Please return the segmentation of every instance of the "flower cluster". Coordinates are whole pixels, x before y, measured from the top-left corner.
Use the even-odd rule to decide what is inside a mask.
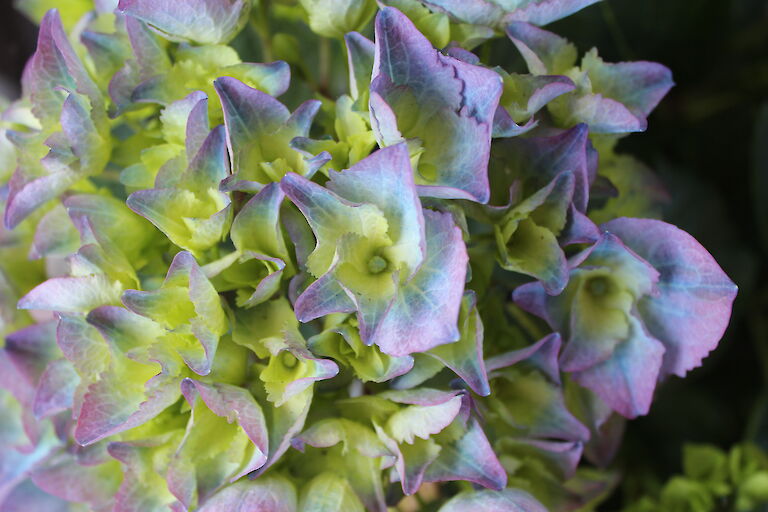
[[[600,501],[618,481],[609,463],[621,439],[623,421],[648,412],[657,383],[672,375],[683,376],[716,347],[728,323],[736,288],[705,249],[688,234],[656,218],[665,195],[644,165],[614,150],[619,137],[646,129],[647,117],[673,84],[668,69],[652,62],[605,63],[593,49],[579,59],[574,44],[539,27],[596,2],[587,0],[303,0],[76,0],[61,17],[53,0],[26,7],[41,18],[37,49],[23,73],[23,98],[7,105],[0,121],[0,204],[5,213],[0,235],[0,426],[0,503],[3,510],[352,512],[414,509],[410,494],[442,512],[570,510]],[[519,53],[521,74],[483,63],[472,49],[493,43]]]

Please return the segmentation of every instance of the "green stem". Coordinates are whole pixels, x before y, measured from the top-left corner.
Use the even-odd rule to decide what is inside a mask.
[[[513,303],[509,303],[507,306],[507,310],[520,327],[535,341],[543,338],[545,334],[539,326],[530,318],[528,314]]]
[[[269,23],[269,6],[270,0],[259,0],[258,10],[254,12],[253,23],[261,43],[262,51],[262,60],[265,62],[272,62],[273,58],[273,54],[271,33]]]
[[[330,82],[331,52],[331,40],[325,37],[320,37],[319,54],[319,77],[318,92],[326,96],[330,96],[328,93]]]

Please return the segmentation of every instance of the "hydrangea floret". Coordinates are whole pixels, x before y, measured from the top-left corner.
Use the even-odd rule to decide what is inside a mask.
[[[647,129],[649,115],[673,85],[669,69],[651,62],[607,63],[592,49],[579,60],[574,44],[540,27],[587,7],[597,0],[77,0],[42,0],[22,6],[39,24],[38,45],[22,76],[22,97],[4,103],[0,126],[0,331],[0,510],[349,512],[415,510],[414,503],[439,512],[568,511],[599,503],[620,481],[612,463],[626,420],[649,413],[655,391],[669,376],[683,377],[716,348],[728,325],[736,288],[709,253],[690,235],[658,218],[664,194],[647,166],[615,149],[618,138]],[[483,62],[472,50],[496,44],[518,56],[516,72]]]

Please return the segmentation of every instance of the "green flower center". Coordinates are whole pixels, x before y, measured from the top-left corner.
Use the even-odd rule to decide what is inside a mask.
[[[298,361],[296,357],[287,350],[281,353],[279,357],[282,364],[285,368],[292,369],[297,365]]]
[[[611,285],[608,278],[600,276],[591,278],[587,283],[589,293],[593,296],[600,297],[606,295],[610,291]]]
[[[388,263],[386,259],[378,255],[374,255],[368,262],[368,270],[373,274],[378,274],[386,270]]]

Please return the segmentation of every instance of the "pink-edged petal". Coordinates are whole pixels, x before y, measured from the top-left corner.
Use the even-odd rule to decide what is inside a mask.
[[[32,290],[19,301],[18,305],[19,309],[28,309],[64,312],[86,312],[101,305],[118,304],[121,287],[120,282],[111,282],[108,277],[102,274],[79,277],[66,277],[52,278],[42,283]]]
[[[59,195],[80,179],[80,176],[72,172],[58,172],[23,183],[19,182],[22,178],[15,179],[19,171],[18,170],[11,182],[10,192],[4,214],[4,221],[6,228],[11,229],[16,226],[36,209],[48,201]]]
[[[427,244],[426,257],[415,276],[400,288],[395,299],[371,341],[379,346],[384,353],[397,356],[426,351],[438,345],[459,340],[460,336],[457,324],[463,291],[468,258],[461,231],[454,223],[450,214],[424,210],[425,230]]]
[[[254,480],[242,480],[223,489],[210,498],[198,510],[202,512],[298,512],[296,489],[290,481],[278,475],[267,476]]]
[[[644,297],[639,304],[640,314],[649,333],[666,347],[661,375],[673,374],[683,376],[690,370],[699,365],[704,357],[716,347],[729,322],[733,300],[737,293],[737,288],[712,257],[693,237],[676,227],[658,220],[621,218],[604,224],[602,228],[620,237],[628,247],[651,263],[660,273],[657,295]]]
[[[103,373],[101,379],[88,387],[74,433],[75,440],[83,446],[92,444],[104,438],[140,425],[155,417],[179,398],[180,394],[177,381],[162,375],[155,376],[146,383],[143,396],[133,394],[126,396],[124,384],[118,377]]]
[[[32,481],[42,490],[69,502],[84,503],[98,510],[109,507],[112,503],[112,498],[118,489],[122,475],[116,462],[108,459],[105,463],[95,464],[80,464],[72,454],[64,452],[46,461],[45,465],[34,470],[31,474]]]
[[[252,395],[245,389],[222,383],[207,384],[193,379],[185,379],[182,383],[182,390],[188,402],[193,405],[195,396],[199,395],[209,409],[218,416],[226,418],[229,422],[236,421],[259,451],[254,455],[250,462],[234,479],[238,478],[262,466],[267,459],[268,443],[268,435],[265,418],[261,408]]]

